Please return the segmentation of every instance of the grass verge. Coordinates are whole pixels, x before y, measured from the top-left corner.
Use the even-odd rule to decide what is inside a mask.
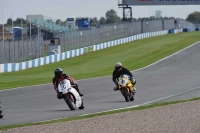
[[[52,120],[44,122],[29,123],[23,124],[14,125],[4,126],[0,127],[0,130],[7,130],[7,129],[23,127],[37,125],[52,124],[52,123],[65,122],[76,120],[79,120],[91,118],[99,116],[114,114],[119,113],[130,111],[141,110],[143,110],[151,108],[159,107],[168,105],[173,104],[175,104],[187,102],[198,100],[200,100],[200,97],[195,97],[197,98],[193,98],[184,100],[179,100],[170,102],[158,103],[142,106],[135,107],[131,108],[123,109],[112,111],[97,113],[87,115],[83,116],[78,116],[66,118],[56,120]]]

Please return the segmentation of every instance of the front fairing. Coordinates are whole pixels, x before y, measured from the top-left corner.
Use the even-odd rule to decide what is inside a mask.
[[[58,91],[62,93],[63,94],[65,94],[69,92],[69,90],[71,87],[70,81],[66,79],[65,79],[61,81],[60,82],[58,85]]]
[[[119,89],[128,88],[129,88],[128,91],[130,88],[131,92],[133,90],[133,86],[129,79],[129,76],[127,75],[121,75],[118,79],[118,85]]]
[[[76,89],[72,87],[70,81],[66,79],[65,79],[61,81],[60,82],[58,86],[58,91],[62,93],[64,95],[69,94],[74,96],[72,97],[76,99],[75,100],[76,107],[80,107],[82,103],[82,99],[79,94],[76,90]]]

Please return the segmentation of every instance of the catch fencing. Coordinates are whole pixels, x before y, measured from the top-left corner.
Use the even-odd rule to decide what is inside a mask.
[[[61,52],[63,52],[86,47],[106,42],[136,35],[140,34],[166,30],[179,28],[190,27],[195,27],[194,24],[182,19],[176,19],[170,18],[172,19],[162,19],[150,20],[146,19],[133,21],[129,22],[122,22],[113,24],[101,25],[94,27],[89,28],[69,29],[64,31],[58,29],[52,32],[54,38],[60,38]],[[14,39],[10,39],[0,40],[0,64],[7,63],[13,63],[22,62],[42,57],[47,56],[48,48],[49,43],[50,45],[50,40],[44,40],[42,36],[35,35],[35,37],[22,38],[13,40]],[[37,27],[37,23],[34,24],[34,20],[30,23]],[[40,27],[37,29],[42,29],[40,22]],[[42,34],[40,30],[38,33]]]
[[[3,43],[3,40],[0,41],[0,64],[5,63],[11,63],[22,62],[34,59],[39,58],[44,56],[44,51],[43,38],[42,36],[32,37],[20,39],[14,39],[16,40],[10,39],[5,39]]]
[[[70,30],[66,32],[54,34],[56,38],[60,38],[62,52],[69,50],[77,49],[78,48],[85,47],[110,41],[122,38],[139,34],[144,33],[159,31],[165,30],[174,29],[175,27],[174,19],[165,19],[161,20],[140,20],[129,22],[124,22],[113,24],[107,25],[103,25],[96,28],[86,29],[87,28],[82,29],[78,29]]]

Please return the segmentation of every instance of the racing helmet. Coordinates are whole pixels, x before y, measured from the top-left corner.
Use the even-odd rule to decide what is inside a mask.
[[[56,68],[54,72],[54,74],[56,78],[60,78],[63,73],[62,69],[60,68]]]
[[[115,69],[118,71],[120,71],[122,68],[122,64],[119,62],[118,61],[115,65]]]

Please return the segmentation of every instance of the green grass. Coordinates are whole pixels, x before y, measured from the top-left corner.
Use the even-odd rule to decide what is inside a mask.
[[[15,72],[5,73],[0,73],[0,90],[18,87],[43,84],[47,83],[51,83],[52,77],[54,76],[54,72],[55,68],[60,67],[62,68],[64,72],[70,75],[76,79],[76,80],[90,78],[105,76],[110,76],[114,68],[114,64],[119,61],[126,67],[131,70],[134,70],[139,68],[144,67],[152,63],[176,52],[200,40],[200,32],[191,32],[187,33],[171,34],[161,36],[153,37],[145,39],[135,41],[128,43],[89,53],[76,57],[70,58],[59,62],[46,65],[38,67]]]
[[[138,110],[143,110],[147,109],[152,108],[163,106],[164,106],[172,104],[182,103],[191,101],[200,100],[200,97],[196,97],[198,98],[194,98],[183,100],[174,101],[170,102],[158,103],[142,106],[140,106],[133,108],[135,107],[131,108],[123,109],[112,111],[103,112],[91,114],[83,116],[78,116],[66,118],[56,120],[52,120],[44,122],[28,123],[24,124],[20,124],[5,126],[0,127],[0,130],[5,130],[13,128],[29,126],[38,125],[48,124],[62,122],[66,122],[70,121],[86,119],[95,117],[99,116],[103,116],[106,115],[119,113]]]

